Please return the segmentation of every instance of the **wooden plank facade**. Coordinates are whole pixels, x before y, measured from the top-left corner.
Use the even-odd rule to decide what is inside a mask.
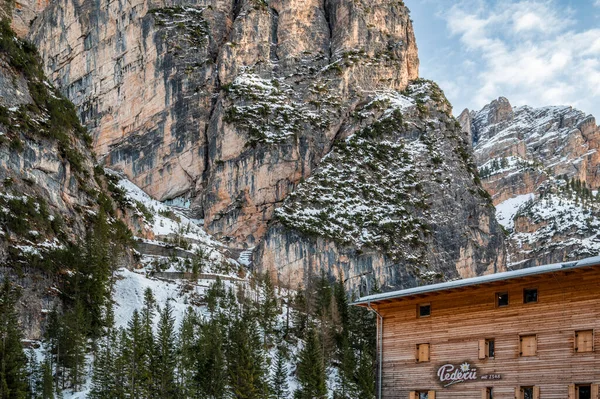
[[[550,272],[395,298],[377,299],[359,305],[370,306],[382,316],[382,398],[493,399],[533,398],[576,399],[599,399],[598,388],[600,381],[600,265],[583,267]]]

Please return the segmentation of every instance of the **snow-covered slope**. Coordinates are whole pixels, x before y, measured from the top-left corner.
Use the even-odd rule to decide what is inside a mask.
[[[556,262],[599,254],[600,248],[595,227],[600,224],[598,205],[592,191],[597,189],[600,184],[599,173],[600,155],[597,150],[600,143],[600,131],[597,126],[594,117],[567,106],[554,106],[534,108],[528,106],[512,107],[507,98],[499,98],[477,112],[465,110],[459,118],[465,132],[471,134],[476,160],[483,185],[492,197],[497,209],[497,218],[510,235],[508,258],[509,266],[518,267]]]

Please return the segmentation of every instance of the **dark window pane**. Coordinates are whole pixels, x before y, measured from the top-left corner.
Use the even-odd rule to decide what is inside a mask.
[[[538,294],[537,289],[525,289],[524,292],[524,303],[532,303],[537,302],[538,298]]]
[[[502,306],[508,306],[509,296],[508,298],[508,293],[500,293],[498,294],[497,295],[497,306],[501,307]]]
[[[429,305],[420,305],[419,308],[419,316],[422,317],[430,316],[431,306]]]
[[[579,386],[578,389],[578,394],[579,392],[578,398],[581,399],[591,399],[591,386]]]
[[[486,389],[488,390],[488,398],[486,399],[493,399],[493,389],[491,388]]]
[[[428,392],[422,392],[420,393],[419,394],[419,399],[428,399]]]
[[[523,390],[524,396],[523,394],[524,399],[533,399],[533,388],[531,387],[526,387],[528,388],[523,388]]]
[[[493,340],[488,340],[488,357],[493,358],[491,357],[495,357],[495,341]]]

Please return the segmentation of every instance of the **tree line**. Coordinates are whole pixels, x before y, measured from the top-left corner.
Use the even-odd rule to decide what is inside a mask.
[[[14,306],[18,293],[6,280],[1,299],[3,342],[13,342],[0,351],[2,392],[0,398],[59,398],[64,389],[81,390],[86,378],[86,364],[92,361],[91,389],[88,397],[95,399],[141,398],[251,398],[279,399],[293,397],[299,399],[326,398],[332,390],[334,398],[374,398],[375,338],[373,315],[363,309],[350,306],[342,281],[332,282],[323,275],[309,279],[306,287],[293,292],[277,289],[267,275],[252,279],[248,285],[228,286],[218,279],[206,292],[203,310],[188,308],[177,326],[171,301],[158,305],[150,288],[145,292],[143,308],[134,311],[126,328],[115,328],[112,301],[105,300],[97,331],[86,319],[83,301],[75,303],[65,312],[54,311],[50,315],[44,341],[45,357],[39,362],[26,356],[20,343],[21,337]],[[298,385],[293,390],[288,383],[292,374]]]

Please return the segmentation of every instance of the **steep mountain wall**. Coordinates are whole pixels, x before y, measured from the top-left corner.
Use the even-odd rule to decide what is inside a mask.
[[[323,269],[346,280],[347,285],[362,293],[370,292],[374,281],[385,290],[451,279],[470,277],[504,270],[503,234],[494,216],[494,209],[490,199],[479,183],[469,144],[455,119],[451,117],[451,108],[438,87],[431,82],[421,81],[410,86],[403,94],[392,92],[379,95],[358,109],[344,130],[349,132],[346,138],[339,140],[311,177],[299,185],[276,212],[278,222],[273,224],[257,253],[257,264],[277,277],[279,281],[293,286],[301,283],[306,276],[317,274]]]
[[[600,143],[600,132],[594,117],[567,106],[535,108],[524,106],[514,108],[506,98],[499,98],[477,112],[465,110],[459,118],[463,127],[463,131],[472,137],[475,157],[484,186],[491,195],[498,210],[498,218],[511,235],[509,242],[509,264],[524,266],[558,262],[597,254],[600,249],[600,241],[597,237],[596,227],[600,222],[595,192],[600,184],[600,155],[597,150]]]
[[[30,44],[16,39],[6,19],[0,22],[0,277],[10,279],[23,289],[19,312],[25,336],[34,339],[40,338],[45,314],[50,310],[61,305],[60,276],[70,273],[68,265],[51,263],[45,253],[64,248],[86,236],[103,200],[109,201],[103,174],[94,169],[94,160],[90,146],[91,140],[78,120],[73,105],[56,90],[44,76],[35,48]],[[124,265],[128,259],[119,259]]]
[[[40,48],[49,76],[76,105],[81,118],[93,134],[96,152],[110,167],[124,171],[134,182],[160,201],[186,195],[203,218],[209,231],[233,239],[237,245],[256,243],[264,234],[274,209],[302,178],[307,178],[324,154],[328,152],[342,122],[366,94],[381,89],[404,89],[410,79],[418,77],[417,51],[409,14],[402,2],[329,0],[289,1],[242,0],[237,2],[220,0],[176,3],[142,1],[126,2],[81,2],[74,0],[60,0],[51,4],[34,22],[29,36]]]

